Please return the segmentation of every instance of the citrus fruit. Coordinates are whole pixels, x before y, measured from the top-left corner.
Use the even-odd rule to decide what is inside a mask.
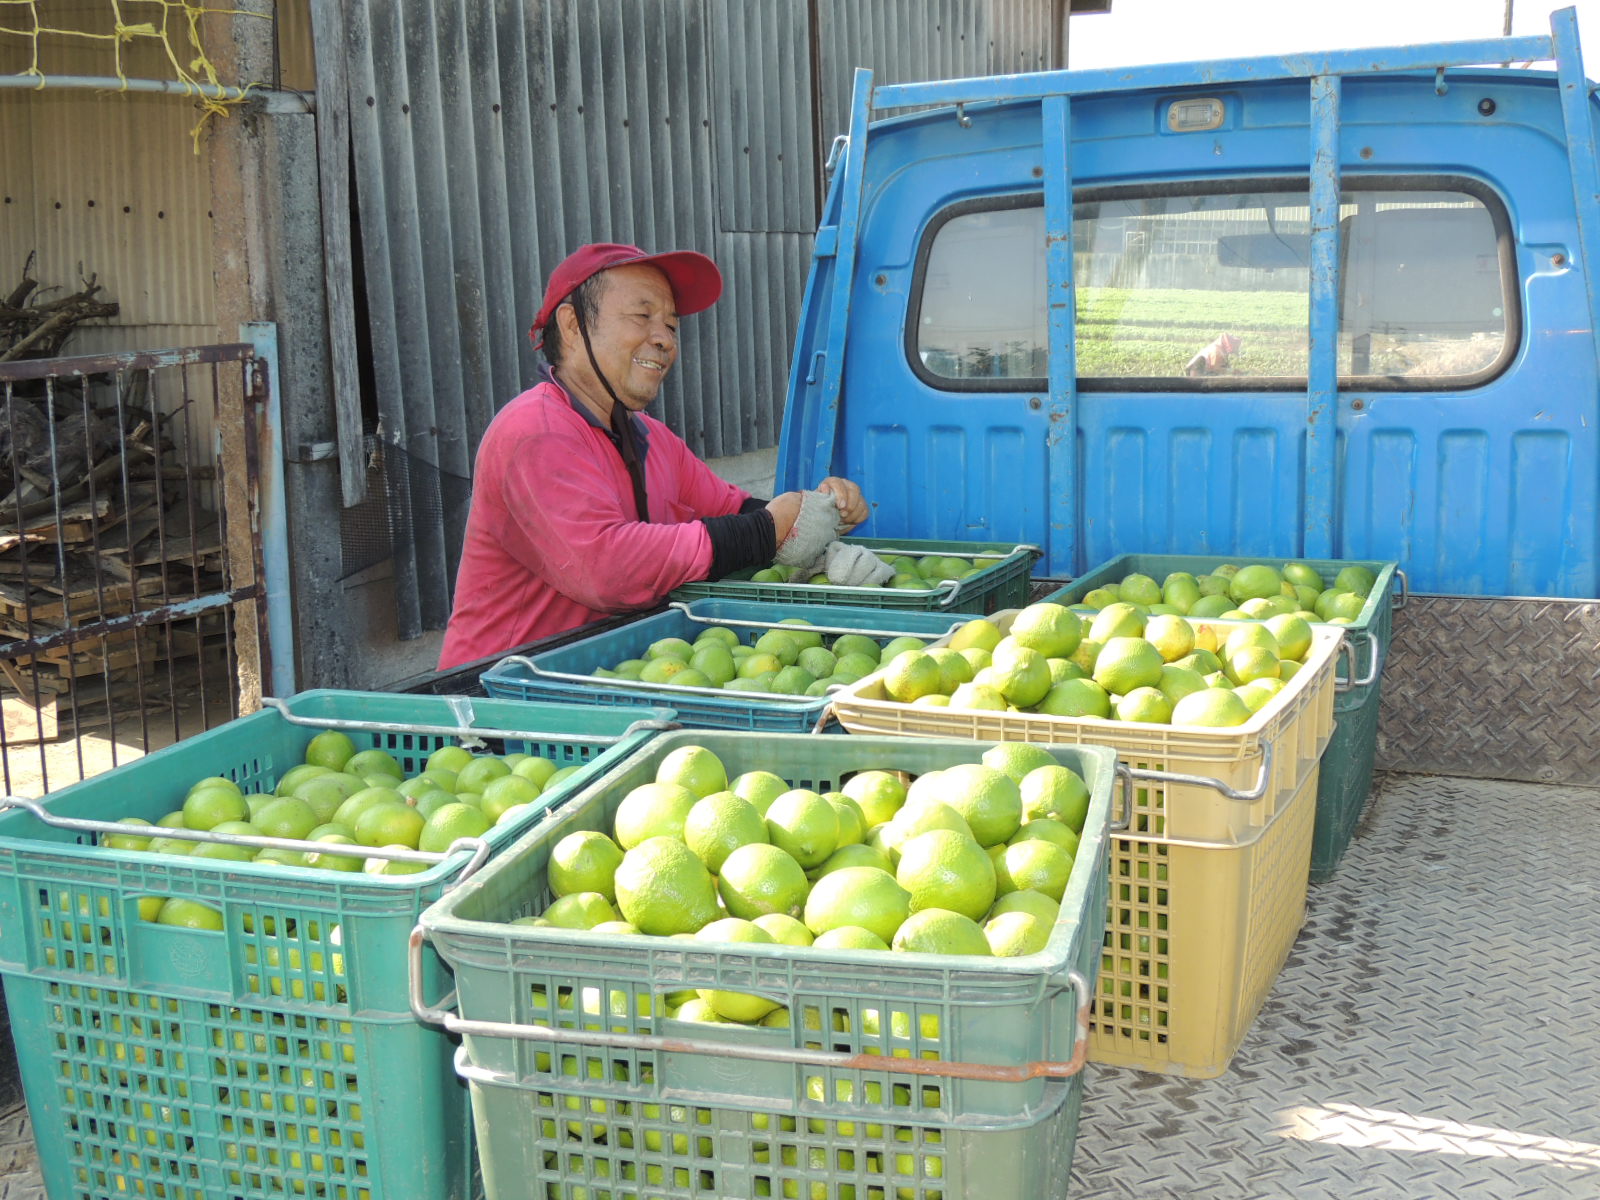
[[[842,792],[831,791],[823,794],[823,799],[833,806],[839,822],[839,831],[836,843],[836,849],[863,842],[867,829],[865,815],[859,804],[852,798]]]
[[[843,925],[826,931],[816,936],[812,944],[815,949],[856,949],[880,951],[888,951],[890,947],[887,941],[863,926]]]
[[[1201,596],[1201,591],[1194,577],[1186,574],[1176,573],[1168,576],[1162,587],[1162,601],[1182,614],[1188,614]]]
[[[1286,562],[1281,569],[1281,575],[1284,580],[1297,587],[1304,586],[1320,591],[1324,586],[1323,580],[1317,569],[1304,562]]]
[[[893,872],[894,864],[881,847],[858,843],[841,846],[810,874],[816,877],[850,866],[870,866]]]
[[[416,850],[426,820],[415,809],[403,803],[380,802],[367,807],[356,820],[353,830],[357,843],[371,847],[400,844]],[[267,832],[267,827],[263,825],[263,832]]]
[[[938,775],[936,797],[952,807],[966,821],[979,845],[987,847],[1008,840],[1021,824],[1022,804],[1018,784],[1006,774],[981,763],[961,763],[942,770]]]
[[[1353,593],[1364,598],[1369,595],[1376,582],[1376,577],[1370,569],[1357,565],[1344,566],[1337,574],[1332,586],[1336,589]]]
[[[786,913],[773,912],[760,915],[752,919],[754,924],[767,932],[777,943],[796,946],[810,946],[814,940],[811,931],[798,919]]]
[[[1275,637],[1264,623],[1250,623],[1231,628],[1222,646],[1221,657],[1225,665],[1228,659],[1245,649],[1264,649],[1270,651],[1274,657],[1279,657],[1280,648]]]
[[[553,895],[559,896],[585,891],[597,892],[615,902],[614,876],[623,856],[621,848],[601,831],[583,830],[566,835],[552,847],[547,870],[547,879]]]
[[[841,790],[848,796],[855,800],[861,809],[868,829],[890,820],[904,803],[906,796],[906,786],[899,775],[884,770],[866,770],[857,773],[843,783]]]
[[[1123,578],[1118,585],[1119,598],[1124,602],[1148,607],[1161,601],[1163,594],[1162,589],[1151,576],[1141,573],[1131,573]]]
[[[684,841],[714,875],[718,873],[729,854],[740,846],[768,840],[766,822],[753,805],[728,789],[703,797],[691,807],[685,819],[683,833]]]
[[[626,851],[651,838],[664,836],[682,840],[687,815],[700,798],[695,793],[677,783],[652,782],[639,785],[630,790],[620,804],[615,815],[613,835],[616,842]]]
[[[837,663],[837,657],[830,651],[820,646],[812,646],[802,649],[795,665],[819,679],[830,677]]]
[[[382,774],[391,776],[394,780],[399,781],[405,777],[405,771],[399,762],[387,751],[377,748],[373,748],[356,752],[344,764],[342,771],[364,779],[371,775]]]
[[[933,647],[926,652],[929,657],[933,658],[940,668],[941,682],[937,691],[947,695],[955,690],[960,684],[970,681],[973,675],[973,669],[970,663],[957,651],[944,647]]]
[[[439,747],[430,753],[425,761],[425,770],[444,770],[455,773],[473,759],[472,753],[464,747],[452,744]]]
[[[895,702],[908,703],[922,696],[940,692],[943,676],[938,661],[922,650],[900,654],[890,661],[883,674],[882,683],[886,694]]]
[[[305,763],[325,767],[332,771],[342,771],[346,763],[356,754],[356,747],[349,735],[337,730],[325,730],[312,737],[305,750],[304,759]]]
[[[386,802],[405,804],[405,798],[392,787],[369,787],[361,790],[348,797],[333,814],[332,821],[353,831],[355,824],[362,812],[373,804]]]
[[[678,933],[692,933],[717,917],[716,892],[709,871],[685,844],[673,837],[653,836],[626,850],[614,876],[617,904],[623,917],[647,935],[662,936]]]
[[[658,764],[655,778],[658,783],[676,784],[687,789],[699,798],[728,789],[728,781],[726,771],[720,759],[709,749],[696,745],[684,745],[671,750]]]
[[[898,928],[891,942],[893,951],[945,955],[993,956],[981,926],[970,918],[950,910],[933,907],[911,914]]]
[[[307,866],[319,869],[349,872],[362,872],[364,865],[364,859],[358,855],[339,854],[331,850],[323,852],[306,852],[305,861]],[[354,838],[346,834],[330,833],[312,838],[314,840],[326,842],[333,846],[352,846],[356,844]]]
[[[993,650],[991,665],[985,670],[989,680],[998,688],[1008,702],[1020,708],[1028,708],[1042,700],[1052,686],[1051,672],[1045,656],[1038,651],[1015,641],[1003,641]]]
[[[1035,711],[1045,715],[1068,717],[1109,717],[1111,710],[1111,699],[1106,689],[1092,679],[1070,679],[1054,685],[1046,695],[1035,707]]]
[[[1165,724],[1169,721],[1173,704],[1159,687],[1146,686],[1137,688],[1115,700],[1114,709],[1117,719],[1124,722]]]
[[[1115,637],[1138,637],[1142,635],[1147,617],[1135,606],[1121,601],[1104,606],[1090,624],[1090,629],[1085,633],[1086,638],[1102,645]]]
[[[464,802],[471,803],[476,799],[476,804],[491,825],[497,823],[512,809],[529,804],[538,799],[543,792],[539,785],[528,779],[512,774],[493,779],[485,787],[482,793],[476,796],[469,792],[460,794]]]
[[[1016,614],[1009,629],[1009,637],[1047,657],[1065,657],[1074,651],[1083,637],[1082,623],[1077,615],[1063,605],[1045,601],[1027,605]]]
[[[226,843],[196,842],[190,856],[197,858],[237,862],[252,861],[257,853],[254,848]]]
[[[200,780],[191,785],[190,792],[206,787],[217,786],[229,788],[237,792],[243,791],[235,781],[221,776],[212,776]]]
[[[810,885],[800,864],[787,852],[767,843],[757,842],[738,847],[726,856],[715,886],[729,914],[749,920],[771,913],[781,913],[796,917],[802,912]]]
[[[815,792],[808,789],[793,789],[777,797],[768,808],[766,818],[768,840],[791,855],[802,867],[808,869],[819,865],[837,848],[840,830],[838,815],[832,805]]]
[[[748,1023],[757,1021],[781,1005],[778,1001],[765,997],[719,989],[699,988],[698,995],[714,1012],[728,1020]],[[764,929],[750,921],[734,917],[727,917],[708,923],[695,934],[696,941],[773,944],[776,940]]]
[[[1281,595],[1283,578],[1275,568],[1262,564],[1253,564],[1241,568],[1232,576],[1227,593],[1237,604],[1253,598],[1262,598]]]
[[[991,746],[983,752],[980,762],[984,765],[1000,771],[1019,782],[1031,771],[1042,766],[1058,765],[1057,760],[1050,751],[1041,746],[1022,742],[1000,742]]]
[[[995,871],[987,853],[966,833],[941,829],[917,834],[902,843],[895,873],[896,881],[911,894],[910,907],[913,913],[925,908],[941,907],[965,914],[975,920],[982,918],[992,904],[996,894]]]
[[[495,755],[483,755],[475,757],[458,771],[454,790],[458,793],[472,793],[481,794],[492,781],[512,774],[512,769]]]
[[[1159,689],[1172,704],[1191,692],[1202,690],[1206,686],[1200,672],[1190,667],[1170,663],[1163,665]]]
[[[590,929],[601,922],[617,920],[617,914],[609,900],[599,892],[578,892],[557,897],[541,914],[550,924],[561,928],[580,929]]]
[[[1013,911],[1004,913],[987,921],[982,928],[992,954],[997,957],[1017,957],[1041,952],[1048,946],[1052,926],[1031,913]]]
[[[264,836],[293,839],[303,839],[318,825],[322,823],[314,809],[305,801],[295,796],[277,798],[253,815],[252,821]],[[400,807],[406,807],[402,801]]]
[[[1060,907],[1058,902],[1040,892],[1028,889],[999,894],[988,916],[989,920],[1008,912],[1026,912],[1036,916],[1048,925],[1053,925],[1059,914]]]
[[[790,789],[788,783],[772,772],[758,769],[742,773],[729,783],[729,790],[755,807],[758,813],[764,816],[773,799]]]
[[[538,756],[530,756],[515,764],[511,770],[512,775],[529,780],[542,788],[548,785],[549,781],[558,769],[557,764],[549,759]]]
[[[1171,723],[1175,725],[1214,727],[1231,727],[1245,724],[1252,715],[1247,705],[1227,688],[1208,688],[1183,698],[1174,706]]]
[[[991,651],[1003,636],[998,627],[985,618],[980,617],[968,621],[956,629],[951,635],[947,644],[954,650],[960,651],[970,648],[974,648]]]
[[[1155,647],[1166,663],[1171,663],[1191,653],[1195,644],[1195,632],[1193,626],[1181,616],[1157,615],[1150,618],[1146,625],[1143,637]]]
[[[367,857],[363,867],[364,873],[375,875],[404,875],[420,873],[429,869],[433,864],[421,861],[390,860],[378,857]],[[415,847],[398,842],[384,844],[380,849],[414,849]]]
[[[872,867],[849,867],[824,875],[815,882],[804,902],[804,922],[817,936],[842,926],[860,926],[888,943],[909,914],[910,895],[888,872]]]
[[[647,647],[644,656],[648,662],[664,658],[674,658],[686,663],[693,653],[693,648],[689,642],[681,637],[671,636],[655,640]]]
[[[221,930],[225,927],[221,911],[190,898],[173,896],[166,899],[162,904],[155,918],[156,923],[193,929]]]
[[[1086,593],[1081,603],[1090,610],[1098,611],[1120,600],[1120,592],[1116,584],[1105,584]]]
[[[736,663],[729,649],[717,641],[697,649],[689,662],[689,669],[698,672],[713,685],[721,686],[736,677]]]
[[[1053,764],[1030,771],[1018,785],[1025,822],[1045,818],[1059,821],[1075,832],[1081,832],[1086,819],[1090,800],[1090,792],[1083,778],[1071,769],[1059,764]]]
[[[148,848],[150,838],[131,833],[125,834],[118,833],[114,834],[101,834],[100,845],[113,849],[129,851],[142,851]],[[149,821],[136,817],[120,818],[116,824],[137,827],[154,828]]]
[[[1109,639],[1098,654],[1092,678],[1109,693],[1123,696],[1136,688],[1159,685],[1164,660],[1157,649],[1143,638],[1122,636]]]
[[[1006,711],[1009,707],[1007,700],[999,688],[988,683],[966,682],[957,686],[948,698],[948,707],[962,709],[996,711]]]
[[[191,791],[185,799],[182,806],[185,827],[205,832],[221,822],[245,820],[249,814],[249,806],[237,789],[213,785]]]
[[[1279,677],[1279,657],[1268,648],[1257,646],[1245,646],[1229,655],[1224,666],[1224,672],[1229,680],[1238,686],[1257,679]]]
[[[1073,856],[1056,842],[1042,838],[1016,840],[1008,846],[995,865],[996,894],[1022,890],[1038,891],[1059,902],[1065,890],[1072,868]]]
[[[1079,835],[1066,823],[1050,817],[1039,817],[1026,821],[1009,844],[1030,840],[1044,840],[1052,842],[1065,850],[1069,856],[1075,856],[1080,842]]]
[[[320,821],[328,821],[350,794],[339,781],[345,779],[343,775],[328,775],[308,779],[297,785],[291,794],[306,801],[317,813]],[[432,783],[420,776],[422,790],[432,788]]]
[[[468,804],[459,803],[451,805],[444,805],[425,818],[417,840],[417,849],[440,854],[458,839],[480,837],[489,830],[493,821],[478,808]]]

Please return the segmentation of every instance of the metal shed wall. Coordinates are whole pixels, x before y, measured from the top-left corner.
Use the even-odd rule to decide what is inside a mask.
[[[592,239],[698,249],[715,257],[727,277],[724,298],[709,314],[684,321],[681,357],[654,411],[705,457],[742,453],[775,445],[817,212],[820,154],[844,124],[853,68],[870,64],[884,81],[1036,69],[1047,61],[1050,0],[512,0],[464,5],[454,0],[345,0],[343,30],[353,171],[366,316],[360,355],[370,363],[365,420],[384,444],[409,456],[395,563],[400,636],[408,637],[445,623],[464,524],[472,454],[493,412],[536,379],[540,361],[525,336],[547,272],[572,248]],[[437,488],[416,484],[436,469]]]

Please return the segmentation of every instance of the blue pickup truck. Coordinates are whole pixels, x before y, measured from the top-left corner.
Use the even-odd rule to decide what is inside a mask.
[[[1600,950],[1592,919],[1600,749],[1593,713],[1600,660],[1597,542],[1600,190],[1594,86],[1583,77],[1575,11],[1555,12],[1548,36],[1187,64],[882,85],[858,72],[848,131],[837,139],[790,378],[776,485],[800,488],[831,472],[861,480],[874,506],[872,537],[1030,543],[1043,549],[1040,574],[1068,579],[1121,554],[1397,561],[1411,583],[1386,660],[1374,795],[1342,872],[1311,890],[1304,930],[1228,1073],[1206,1081],[1090,1065],[1070,1188],[1073,1200],[1600,1197],[1600,1049],[1590,987]]]
[[[1071,574],[1124,551],[1397,560],[1418,591],[1483,595],[1596,595],[1597,364],[1594,279],[1596,108],[1581,73],[1573,12],[1556,14],[1554,36],[1161,67],[1035,74],[880,87],[858,74],[851,130],[840,141],[799,332],[777,469],[780,486],[802,486],[830,470],[871,482],[872,535],[1037,543],[1050,574]],[[1556,72],[1471,65],[1554,59]]]

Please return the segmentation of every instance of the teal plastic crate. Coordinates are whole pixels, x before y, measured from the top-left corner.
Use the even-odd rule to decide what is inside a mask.
[[[421,911],[461,874],[470,857],[462,852],[415,875],[379,876],[112,850],[95,846],[93,834],[49,824],[24,810],[0,812],[0,970],[45,1185],[50,1196],[268,1200],[304,1196],[341,1200],[458,1200],[476,1194],[468,1104],[451,1066],[449,1038],[412,1020],[407,1006],[407,936]],[[270,791],[320,728],[341,722],[359,749],[385,748],[412,774],[434,749],[470,736],[510,730],[520,737],[493,739],[492,749],[539,752],[583,769],[545,793],[543,807],[556,807],[655,735],[671,711],[611,711],[473,698],[313,690],[49,795],[42,804],[51,820],[104,821],[135,815],[152,821],[179,805],[190,784],[209,775],[227,775],[248,792]],[[221,912],[222,930],[171,928],[139,919],[144,896],[191,897]],[[510,843],[539,813],[486,834],[491,847]],[[424,961],[422,975],[437,982],[447,978],[437,961]]]
[[[800,1115],[732,1102],[602,1100],[517,1081],[472,1066],[464,1050],[457,1057],[458,1068],[469,1084],[487,1195],[493,1200],[538,1196],[555,1200],[592,1200],[605,1196],[693,1200],[709,1198],[790,1197],[802,1200],[1059,1200],[1067,1195],[1079,1121],[1082,1089],[1053,1083],[1037,1111],[1020,1121],[979,1128],[865,1118],[839,1105],[816,1104]]]
[[[783,604],[711,598],[673,604],[668,610],[530,657],[510,656],[480,676],[483,689],[492,696],[556,702],[618,706],[672,706],[680,724],[697,727],[810,733],[826,723],[827,698],[688,687],[591,676],[593,669],[640,656],[659,638],[680,637],[692,642],[709,625],[734,626],[747,642],[788,618],[801,617],[830,638],[846,631],[871,636],[880,646],[897,635],[908,634],[930,641],[946,635],[970,617],[944,612]]]
[[[659,762],[679,745],[703,745],[719,755],[731,775],[758,768],[774,771],[794,785],[827,791],[862,769],[902,769],[914,774],[979,760],[987,742],[686,731],[665,734],[629,757],[463,885],[426,909],[419,929],[454,970],[459,1018],[434,1011],[448,1023],[498,1021],[500,1029],[464,1026],[464,1049],[471,1067],[536,1092],[590,1099],[810,1114],[852,1112],[872,1121],[974,1127],[1034,1120],[1051,1107],[1047,1075],[997,1079],[1028,1064],[1069,1062],[1080,1050],[1081,982],[1093,987],[1106,918],[1106,845],[1115,756],[1105,747],[1050,746],[1057,760],[1081,773],[1091,789],[1091,804],[1074,869],[1050,941],[1038,955],[1001,959],[708,943],[508,924],[549,904],[546,869],[551,847],[577,830],[609,830],[617,807],[631,788],[653,779]],[[656,997],[689,987],[717,987],[772,996],[790,1007],[790,1029],[704,1024],[652,1018]],[[926,1077],[869,1067],[870,1055],[976,1065],[991,1078]],[[698,1039],[715,1053],[687,1053],[661,1042],[661,1036]],[[623,1035],[622,1044],[604,1047],[585,1040],[585,1031]],[[533,1128],[537,1113],[530,1106],[516,1128]],[[748,1195],[710,1183],[707,1195]]]
[[[1370,795],[1376,754],[1376,736],[1379,719],[1381,676],[1375,673],[1371,684],[1352,688],[1335,699],[1336,726],[1322,763],[1313,832],[1309,882],[1324,883],[1334,876],[1349,846]]]
[[[1120,555],[1099,564],[1061,588],[1042,598],[1060,604],[1073,604],[1098,587],[1117,582],[1132,572],[1148,575],[1160,583],[1167,574],[1183,570],[1198,576],[1228,562],[1240,566],[1263,562],[1278,568],[1288,561],[1303,562],[1319,571],[1329,582],[1345,566],[1362,566],[1373,572],[1377,579],[1359,616],[1343,628],[1354,652],[1356,680],[1373,673],[1374,661],[1381,661],[1391,637],[1393,609],[1403,606],[1406,593],[1405,577],[1394,561],[1303,559],[1278,559],[1246,556],[1176,555],[1131,553]]]
[[[901,552],[913,557],[931,554],[961,556],[986,565],[974,575],[926,589],[904,589],[787,583],[758,583],[749,578],[760,568],[750,568],[719,580],[689,583],[671,591],[671,600],[688,601],[713,597],[794,605],[840,605],[869,608],[933,610],[981,615],[1027,603],[1032,569],[1041,552],[1038,547],[1023,544],[853,537],[840,540],[878,551]]]

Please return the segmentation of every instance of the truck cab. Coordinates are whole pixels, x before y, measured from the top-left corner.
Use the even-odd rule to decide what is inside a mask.
[[[840,141],[799,332],[777,469],[780,487],[801,486],[832,471],[868,482],[875,515],[864,535],[1034,543],[1044,549],[1043,573],[1067,576],[1123,551],[1397,560],[1417,591],[1478,595],[1595,596],[1596,326],[1586,244],[1595,222],[1594,102],[1582,77],[1571,10],[1555,15],[1552,36],[1166,67],[1051,73],[878,87],[859,73],[851,129]],[[1554,60],[1556,70],[1509,69],[1477,63]]]

